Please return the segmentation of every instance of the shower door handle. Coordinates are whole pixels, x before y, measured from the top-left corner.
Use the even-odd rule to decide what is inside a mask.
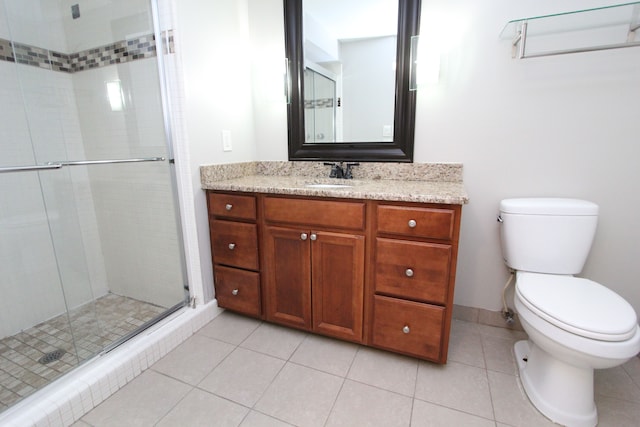
[[[55,169],[59,169],[65,166],[87,165],[102,164],[124,163],[164,161],[165,157],[150,157],[148,158],[136,158],[122,159],[100,160],[63,161],[49,162],[43,165],[33,165],[23,166],[1,167],[0,169],[0,173],[4,173],[28,171],[50,170]]]
[[[163,157],[150,157],[148,158],[140,158],[118,159],[96,160],[88,160],[70,161],[48,162],[47,165],[52,165],[59,164],[62,166],[90,165],[99,164],[129,163],[140,162],[148,162],[163,161],[166,159]]]
[[[60,167],[64,166],[60,163],[49,163],[45,165],[36,165],[22,166],[4,167],[0,168],[0,173],[18,172],[27,171],[49,170],[62,168]]]

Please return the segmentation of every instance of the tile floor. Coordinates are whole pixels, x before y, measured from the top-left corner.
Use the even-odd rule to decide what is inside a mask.
[[[165,311],[165,308],[130,298],[109,293],[92,302],[46,321],[12,336],[0,339],[0,412],[79,365],[82,362],[96,355],[106,347]],[[44,354],[59,349],[65,351],[60,359],[43,365],[38,361]]]
[[[524,333],[461,321],[454,321],[448,363],[444,366],[273,325],[228,312],[224,312],[186,341],[77,422],[75,427],[98,426],[359,426],[540,426],[553,425],[532,407],[519,386],[512,350],[513,343],[524,337]],[[637,426],[640,419],[640,359],[635,358],[623,366],[596,373],[596,394],[601,426]]]

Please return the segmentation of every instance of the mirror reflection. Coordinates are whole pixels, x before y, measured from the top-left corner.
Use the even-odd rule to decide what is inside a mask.
[[[304,25],[304,122],[306,143],[365,142],[393,142],[394,131],[393,126],[394,120],[398,7],[398,0],[303,0]]]

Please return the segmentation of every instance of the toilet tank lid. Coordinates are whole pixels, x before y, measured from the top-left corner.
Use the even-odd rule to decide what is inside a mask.
[[[598,205],[592,202],[584,200],[564,198],[513,198],[511,199],[505,199],[500,202],[500,211],[503,213],[517,214],[540,215],[594,216],[598,215]]]

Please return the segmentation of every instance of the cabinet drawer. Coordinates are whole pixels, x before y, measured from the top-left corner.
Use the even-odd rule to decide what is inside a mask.
[[[446,304],[450,274],[452,250],[451,245],[400,240],[376,238],[375,288],[376,292],[409,299],[419,300],[442,304]]]
[[[214,263],[255,270],[259,270],[257,226],[255,224],[251,224],[220,220],[210,220],[211,243]]]
[[[361,202],[350,202],[309,199],[297,199],[270,197],[264,197],[264,216],[267,221],[310,226],[323,226],[339,228],[363,230],[365,225],[365,204]]]
[[[372,343],[376,346],[435,361],[441,360],[442,333],[445,311],[442,307],[381,296],[374,296],[374,307],[372,335]]]
[[[255,196],[218,193],[213,193],[209,192],[209,212],[215,216],[228,217],[228,218],[254,220],[256,219],[256,201]]]
[[[260,281],[259,273],[220,266],[216,266],[214,270],[216,297],[219,306],[250,315],[257,316],[261,316]]]
[[[453,209],[437,208],[427,208],[384,205],[379,205],[377,208],[378,232],[425,238],[448,240],[452,239],[453,235],[455,219],[455,212]]]

